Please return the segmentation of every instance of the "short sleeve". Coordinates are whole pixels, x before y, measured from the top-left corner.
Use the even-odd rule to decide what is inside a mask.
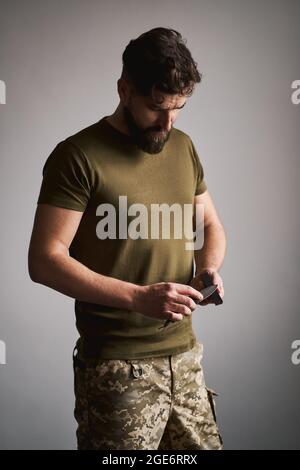
[[[37,202],[38,205],[44,203],[56,206],[80,211],[84,212],[90,198],[91,190],[91,171],[87,160],[81,149],[70,141],[64,140],[57,145],[47,159],[42,169],[43,178]]]
[[[196,184],[195,191],[195,195],[199,195],[203,193],[207,190],[207,186],[205,181],[204,178],[204,172],[203,167],[200,161],[198,154],[192,141],[191,140],[192,147],[192,151],[197,171]]]

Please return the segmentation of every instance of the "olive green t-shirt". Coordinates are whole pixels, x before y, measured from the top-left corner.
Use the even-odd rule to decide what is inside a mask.
[[[192,141],[187,134],[175,128],[171,130],[169,139],[160,153],[152,154],[143,151],[134,144],[131,137],[118,130],[107,121],[105,116],[97,122],[83,129],[59,143],[48,157],[43,168],[43,178],[37,203],[43,203],[83,212],[79,226],[69,249],[70,255],[96,273],[140,285],[147,285],[164,281],[189,284],[194,274],[194,251],[185,249],[187,240],[184,235],[178,239],[171,230],[168,238],[163,238],[161,228],[158,237],[151,238],[151,206],[179,204],[183,210],[185,204],[193,204],[194,196],[203,193],[207,188],[201,163]],[[189,350],[195,345],[196,338],[192,328],[191,316],[184,316],[182,320],[170,323],[164,328],[160,328],[166,320],[150,317],[136,311],[85,302],[75,298],[76,326],[81,337],[84,355],[110,359],[128,359],[175,354]],[[139,215],[134,204],[142,205],[147,209],[149,217],[148,232],[140,231],[141,236],[132,236],[140,227],[129,234],[129,227]],[[110,232],[106,239],[101,221],[108,220],[107,205],[115,207],[115,216],[109,219]],[[124,229],[128,230],[127,237],[124,237]],[[123,229],[121,237],[119,231],[121,224]]]

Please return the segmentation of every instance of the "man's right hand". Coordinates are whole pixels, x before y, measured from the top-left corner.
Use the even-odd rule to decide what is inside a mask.
[[[183,284],[168,282],[161,282],[144,286],[138,286],[133,301],[133,306],[132,310],[151,317],[165,320],[178,321],[182,320],[184,315],[190,315],[191,313],[203,299],[202,294],[191,286]]]

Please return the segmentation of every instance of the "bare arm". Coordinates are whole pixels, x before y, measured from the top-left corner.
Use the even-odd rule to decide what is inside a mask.
[[[176,283],[163,282],[142,286],[100,274],[93,271],[69,255],[69,248],[77,230],[83,213],[78,211],[61,208],[46,204],[39,204],[36,211],[33,229],[28,254],[28,266],[31,279],[35,282],[43,284],[73,298],[87,302],[105,305],[117,308],[124,308],[128,310],[134,310],[151,317],[175,320],[181,320],[184,315],[189,315],[197,306],[192,297],[201,302],[203,296],[193,287]]]
[[[28,254],[28,265],[30,277],[34,281],[45,285],[73,298],[88,302],[107,305],[118,308],[132,309],[134,297],[140,286],[96,273],[69,255],[69,247],[75,235],[83,213],[78,211],[66,209],[45,204],[39,204],[36,211],[33,229]]]
[[[195,196],[194,201],[195,204],[204,204],[204,243],[202,248],[194,251],[196,267],[196,271],[195,275],[206,269],[217,271],[220,269],[224,259],[226,251],[226,238],[223,226],[219,218],[213,202],[208,190],[207,190],[202,194]],[[194,222],[194,231],[195,229],[195,220]]]

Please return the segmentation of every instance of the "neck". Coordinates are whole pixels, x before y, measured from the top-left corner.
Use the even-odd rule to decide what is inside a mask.
[[[125,134],[130,135],[129,131],[124,118],[123,111],[123,107],[121,103],[120,102],[114,113],[106,118],[108,122],[118,130]]]

